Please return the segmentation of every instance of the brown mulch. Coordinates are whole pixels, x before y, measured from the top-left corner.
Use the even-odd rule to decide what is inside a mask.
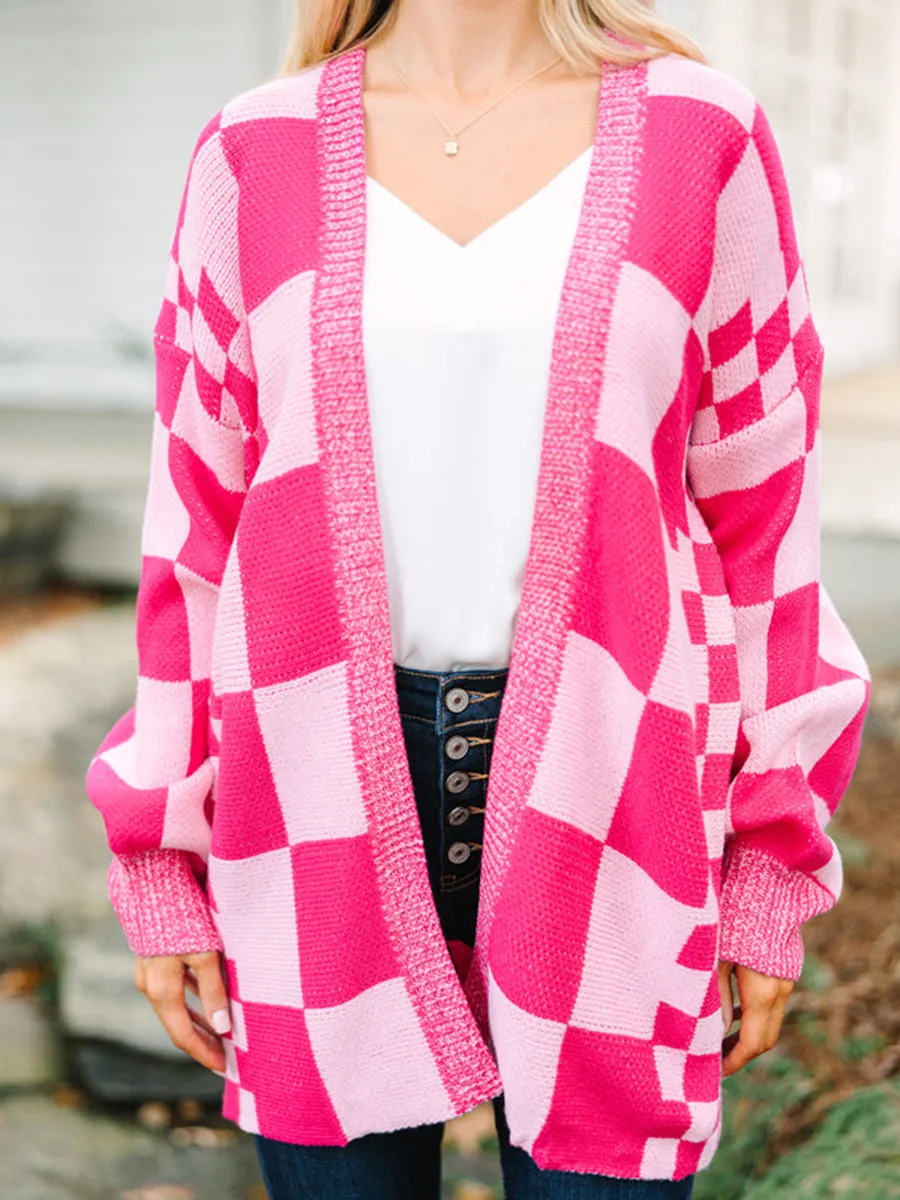
[[[808,984],[798,986],[791,1000],[779,1048],[795,1056],[812,1073],[814,1090],[779,1119],[778,1141],[792,1143],[806,1135],[833,1105],[859,1089],[900,1073],[900,829],[900,667],[876,674],[867,733],[853,781],[830,828],[841,848],[845,866],[844,891],[835,909],[809,923],[804,930],[805,952],[815,965]]]
[[[0,596],[0,645],[10,642],[28,630],[74,614],[94,609],[102,603],[102,594],[89,589],[61,585],[30,596]]]

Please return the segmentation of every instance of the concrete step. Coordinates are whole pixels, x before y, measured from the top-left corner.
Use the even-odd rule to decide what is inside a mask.
[[[149,474],[152,415],[148,410],[94,411],[83,409],[50,410],[34,407],[23,409],[4,407],[0,409],[0,479],[13,490],[58,490],[72,497],[73,512],[58,552],[58,569],[67,578],[81,583],[133,587],[138,580],[140,565],[140,528]]]

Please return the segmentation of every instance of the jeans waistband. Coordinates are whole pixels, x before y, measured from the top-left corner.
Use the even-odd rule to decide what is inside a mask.
[[[491,669],[473,668],[447,672],[418,670],[395,665],[395,677],[401,714],[435,722],[436,727],[497,717],[509,668]],[[462,689],[467,695],[465,707],[457,712],[447,707],[446,696],[454,689]]]

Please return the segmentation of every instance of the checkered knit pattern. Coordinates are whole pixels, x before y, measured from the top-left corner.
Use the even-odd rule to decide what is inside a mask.
[[[361,311],[366,218],[362,72],[365,50],[360,49],[235,98],[201,134],[191,167],[156,335],[159,390],[138,619],[140,671],[135,708],[107,736],[89,771],[88,792],[106,820],[112,850],[111,895],[135,952],[149,956],[221,948],[232,1002],[224,1112],[245,1129],[297,1144],[341,1144],[362,1134],[447,1119],[504,1090],[512,1139],[542,1167],[631,1178],[680,1179],[709,1163],[719,1138],[721,1018],[715,966],[720,957],[790,979],[801,971],[801,923],[833,905],[841,886],[840,859],[825,829],[855,766],[868,692],[867,668],[819,584],[817,456],[822,348],[812,321],[780,158],[756,98],[719,71],[674,56],[606,72],[592,164],[558,315],[531,545],[489,782],[476,950],[464,985],[443,942],[431,895],[398,710],[362,346]]]

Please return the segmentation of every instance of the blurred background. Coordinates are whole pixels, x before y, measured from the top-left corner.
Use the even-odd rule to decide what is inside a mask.
[[[106,845],[98,818],[82,795],[86,761],[112,722],[132,701],[134,682],[133,609],[154,392],[151,335],[189,156],[199,130],[226,99],[277,72],[289,28],[288,0],[0,0],[0,258],[4,285],[0,290],[0,1197],[14,1200],[263,1200],[250,1144],[216,1117],[218,1080],[173,1052],[131,979],[132,961],[105,900]],[[823,570],[826,586],[866,653],[874,673],[874,696],[860,768],[834,827],[848,868],[845,896],[836,910],[807,928],[807,967],[778,1050],[729,1083],[724,1147],[695,1192],[696,1200],[768,1200],[772,1197],[900,1198],[900,913],[896,885],[900,830],[900,161],[900,0],[658,0],[657,9],[699,40],[714,64],[747,82],[769,114],[785,159],[818,328],[827,348],[823,406]],[[485,1200],[498,1194],[490,1112],[479,1110],[447,1128],[446,1197]]]

